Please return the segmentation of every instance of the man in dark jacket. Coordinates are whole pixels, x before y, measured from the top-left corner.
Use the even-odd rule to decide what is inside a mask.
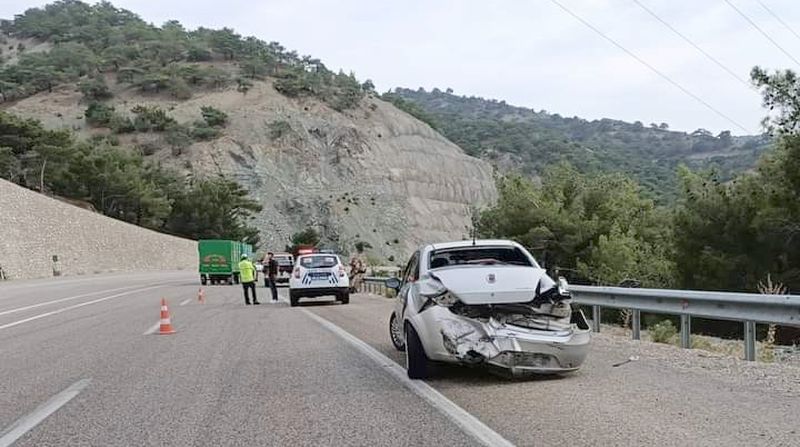
[[[277,262],[274,258],[274,254],[272,252],[268,252],[266,258],[263,263],[264,279],[264,283],[265,287],[269,287],[271,290],[273,303],[278,301],[278,295],[276,283],[276,279],[278,272],[278,266]]]

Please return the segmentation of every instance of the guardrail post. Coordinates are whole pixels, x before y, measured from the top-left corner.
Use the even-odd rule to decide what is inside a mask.
[[[632,312],[631,325],[632,323],[632,340],[640,340],[641,338],[640,332],[641,328],[641,312],[637,309],[633,309]]]
[[[745,321],[744,326],[745,360],[750,361],[756,361],[756,323],[753,321]]]
[[[681,342],[681,347],[686,349],[691,348],[691,317],[688,315],[684,315],[680,315],[681,323],[681,330],[680,334]]]
[[[593,305],[592,308],[592,322],[593,332],[600,333],[601,306]]]

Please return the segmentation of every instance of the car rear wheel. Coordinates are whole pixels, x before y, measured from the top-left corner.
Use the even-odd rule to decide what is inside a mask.
[[[343,304],[349,304],[349,299],[350,297],[349,292],[344,292],[339,295],[339,301]]]
[[[299,296],[296,294],[290,291],[290,307],[295,307],[298,305],[299,301]]]
[[[424,379],[430,376],[431,370],[430,361],[424,351],[424,349],[417,333],[411,324],[406,324],[405,335],[406,361],[407,374],[410,379]]]
[[[399,351],[404,351],[405,349],[402,326],[400,325],[395,313],[393,312],[390,317],[389,322],[389,328],[390,338],[395,348]]]

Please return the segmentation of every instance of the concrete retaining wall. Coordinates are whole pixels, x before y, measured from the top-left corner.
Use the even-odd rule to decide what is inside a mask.
[[[0,179],[0,266],[8,279],[35,278],[53,276],[54,267],[64,275],[78,275],[118,271],[197,269],[198,262],[196,242],[148,230],[44,196]],[[54,263],[53,256],[58,256],[58,261]]]

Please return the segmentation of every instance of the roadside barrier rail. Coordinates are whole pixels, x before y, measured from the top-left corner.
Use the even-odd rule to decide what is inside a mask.
[[[592,327],[594,332],[600,332],[601,309],[605,307],[631,310],[632,339],[639,340],[641,336],[641,312],[680,315],[680,332],[681,348],[691,348],[691,318],[695,317],[722,320],[741,321],[744,325],[745,359],[751,361],[756,360],[756,323],[771,324],[800,327],[800,295],[777,295],[702,291],[570,285],[569,290],[574,303],[592,307]],[[360,292],[386,295],[385,277],[364,277]]]

